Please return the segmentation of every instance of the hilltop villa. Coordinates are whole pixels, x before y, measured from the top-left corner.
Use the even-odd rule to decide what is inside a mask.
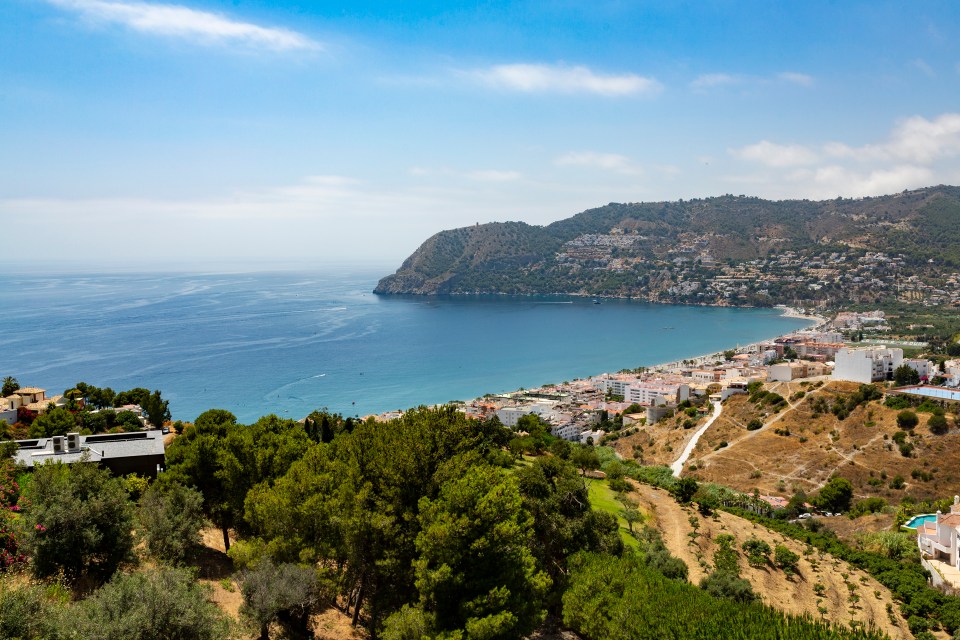
[[[955,496],[950,513],[944,514],[938,511],[934,521],[925,522],[917,529],[918,537],[918,545],[923,556],[944,562],[955,568],[960,569],[960,525],[960,496]]]

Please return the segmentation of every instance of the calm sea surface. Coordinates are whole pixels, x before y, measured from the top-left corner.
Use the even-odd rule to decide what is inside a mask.
[[[767,338],[804,326],[805,321],[783,318],[774,310],[703,308],[605,300],[599,306],[586,299],[551,297],[457,297],[453,298],[377,297],[370,292],[384,272],[330,270],[306,273],[172,274],[0,275],[0,376],[13,375],[25,386],[38,386],[57,394],[81,381],[118,390],[140,386],[163,391],[175,419],[191,420],[207,408],[226,408],[246,423],[268,413],[299,418],[322,406],[349,416],[431,404],[685,358]]]

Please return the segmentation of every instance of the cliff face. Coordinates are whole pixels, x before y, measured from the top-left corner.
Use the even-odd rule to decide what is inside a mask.
[[[542,227],[518,222],[494,223],[443,231],[426,240],[394,273],[380,280],[375,294],[534,293],[628,296],[674,302],[764,304],[748,290],[731,296],[725,288],[712,285],[722,269],[734,269],[739,265],[765,265],[778,256],[797,254],[803,263],[822,264],[823,278],[806,283],[818,291],[845,260],[856,261],[869,251],[902,256],[903,264],[919,272],[934,264],[960,270],[960,187],[939,186],[874,198],[819,201],[768,201],[757,198],[729,196],[689,201],[606,205]]]

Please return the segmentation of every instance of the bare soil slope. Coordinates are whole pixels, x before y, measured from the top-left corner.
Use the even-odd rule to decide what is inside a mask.
[[[793,614],[808,614],[816,618],[822,617],[835,623],[872,625],[895,639],[908,639],[912,637],[889,591],[867,574],[832,556],[807,549],[800,543],[742,518],[721,511],[710,517],[704,517],[694,509],[682,507],[666,491],[640,484],[631,495],[650,518],[650,524],[658,529],[671,553],[679,557],[688,565],[690,582],[697,583],[712,569],[713,555],[719,546],[713,541],[720,533],[731,534],[736,540],[734,546],[738,551],[741,576],[748,580],[766,604]],[[772,549],[781,544],[799,555],[798,574],[792,577],[773,567],[755,568],[749,566],[741,549],[743,542],[752,537],[765,541]],[[815,590],[816,584],[822,585],[822,597]]]
[[[895,504],[908,495],[920,500],[944,498],[960,493],[960,432],[955,428],[945,435],[933,435],[925,424],[930,414],[920,412],[920,425],[907,434],[906,442],[913,446],[909,456],[904,456],[893,437],[900,429],[896,422],[897,411],[875,401],[860,405],[842,421],[832,413],[816,410],[821,400],[831,407],[854,393],[860,385],[852,383],[828,382],[815,390],[792,383],[774,383],[767,386],[788,400],[788,406],[775,414],[750,402],[746,396],[734,396],[726,402],[720,419],[704,434],[687,466],[688,472],[700,479],[716,482],[747,492],[757,489],[764,494],[787,495],[799,490],[813,493],[835,473],[853,482],[856,497],[880,496]],[[746,423],[758,416],[765,424],[760,430],[746,431]],[[898,474],[905,482],[903,489],[895,489],[893,481]],[[798,391],[806,391],[802,398],[791,399]],[[950,415],[947,422],[954,425],[954,417]],[[729,445],[717,449],[724,440]]]

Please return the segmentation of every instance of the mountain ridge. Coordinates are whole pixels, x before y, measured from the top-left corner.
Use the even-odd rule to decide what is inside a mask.
[[[931,278],[947,269],[960,268],[960,187],[941,185],[883,196],[857,199],[769,201],[754,197],[726,195],[713,198],[646,203],[610,203],[540,227],[520,222],[488,223],[442,231],[428,238],[394,273],[380,280],[374,293],[431,295],[485,293],[524,294],[550,293],[632,297],[659,301],[744,305],[776,304],[775,296],[748,291],[729,296],[712,281],[731,277],[727,271],[791,252],[815,263],[834,253],[855,262],[869,252],[901,256],[901,274]],[[787,287],[791,300],[823,301],[824,295],[806,295],[801,287]]]

